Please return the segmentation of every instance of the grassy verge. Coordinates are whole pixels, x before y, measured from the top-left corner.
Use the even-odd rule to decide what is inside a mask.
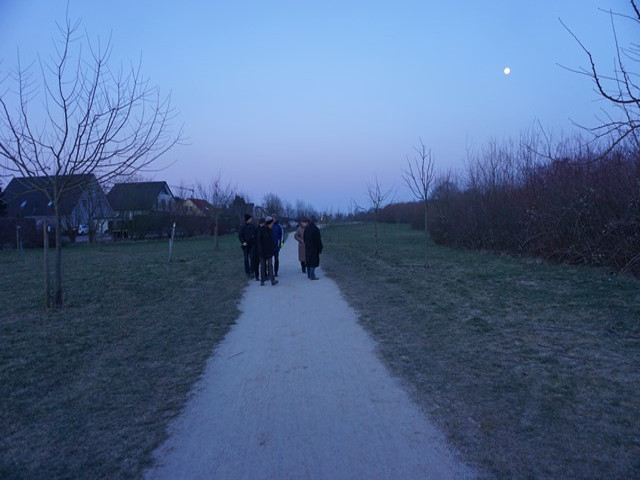
[[[411,267],[422,259],[422,234],[405,226],[385,225],[381,227],[382,254],[374,258],[373,225],[360,224],[323,229],[324,267],[359,312],[362,323],[379,343],[381,355],[395,373],[404,378],[425,410],[439,423],[466,458],[488,477],[525,478],[640,478],[640,281],[613,277],[600,270],[547,265],[533,261],[431,246],[429,269]]]
[[[50,312],[43,311],[42,252],[27,250],[25,262],[17,262],[15,252],[0,251],[0,414],[0,478],[136,478],[150,462],[150,454],[164,438],[167,425],[178,414],[214,347],[224,336],[238,315],[237,305],[245,283],[240,250],[232,237],[222,237],[220,252],[214,252],[211,239],[178,240],[174,247],[174,262],[168,264],[168,241],[104,245],[72,245],[63,251],[66,303],[62,309]]]

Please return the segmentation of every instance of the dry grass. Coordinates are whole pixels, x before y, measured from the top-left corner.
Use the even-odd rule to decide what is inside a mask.
[[[174,263],[168,264],[168,241],[107,245],[75,245],[64,249],[66,304],[64,308],[47,313],[43,309],[41,251],[29,250],[23,263],[17,262],[15,252],[0,251],[0,290],[2,294],[0,327],[0,478],[135,478],[149,465],[151,452],[164,438],[166,425],[180,412],[191,387],[204,369],[204,363],[238,316],[237,304],[245,283],[241,255],[234,238],[221,238],[221,252],[214,252],[211,239],[181,240],[174,245]]]
[[[360,313],[361,321],[379,343],[380,353],[393,371],[406,380],[421,405],[438,422],[469,462],[490,478],[640,478],[640,283],[634,279],[613,277],[600,270],[546,265],[539,262],[431,246],[429,269],[410,267],[421,262],[421,234],[405,226],[383,225],[381,229],[381,255],[374,256],[373,225],[361,225],[328,228],[322,232],[327,254],[322,258],[328,274],[338,281],[351,303]]]

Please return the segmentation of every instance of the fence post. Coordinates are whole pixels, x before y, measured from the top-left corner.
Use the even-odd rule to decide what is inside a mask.
[[[16,225],[16,246],[17,250],[18,260],[24,260],[24,257],[23,242],[21,234],[21,229],[20,225]]]
[[[169,246],[169,263],[173,262],[172,261],[172,254],[173,246],[175,235],[176,223],[174,222],[173,221],[172,230]]]

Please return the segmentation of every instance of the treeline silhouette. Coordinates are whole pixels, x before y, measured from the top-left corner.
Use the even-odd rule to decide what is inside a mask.
[[[640,277],[640,148],[629,145],[620,145],[613,151],[598,150],[575,139],[560,143],[553,154],[540,154],[539,143],[522,140],[518,142],[492,143],[481,152],[469,156],[464,177],[450,173],[439,178],[432,191],[429,203],[428,227],[431,239],[442,245],[531,256],[559,263],[605,266],[618,273],[629,273]],[[382,222],[410,222],[414,228],[424,229],[423,205],[418,203],[399,203],[386,206],[378,216]]]

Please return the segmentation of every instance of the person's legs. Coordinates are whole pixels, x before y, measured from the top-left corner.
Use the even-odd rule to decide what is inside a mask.
[[[274,285],[278,282],[275,278],[275,274],[274,270],[273,259],[270,257],[267,261],[267,266],[269,274],[269,277],[272,285]]]
[[[302,272],[305,273],[306,273],[306,263],[304,261],[300,262],[301,264]]]
[[[309,280],[310,279],[313,280],[317,280],[317,278],[315,275],[315,268],[317,267],[307,267]]]
[[[265,279],[266,281],[267,271],[267,261],[266,259],[261,257],[260,260],[260,274],[261,285],[264,285]]]
[[[274,255],[274,273],[276,277],[278,276],[279,266],[279,253],[277,250]]]
[[[244,263],[245,271],[246,275],[251,275],[250,254],[250,252],[248,248],[243,248]]]
[[[259,280],[260,278],[260,266],[259,259],[256,255],[252,255],[252,272],[253,272],[255,276],[255,280]]]

